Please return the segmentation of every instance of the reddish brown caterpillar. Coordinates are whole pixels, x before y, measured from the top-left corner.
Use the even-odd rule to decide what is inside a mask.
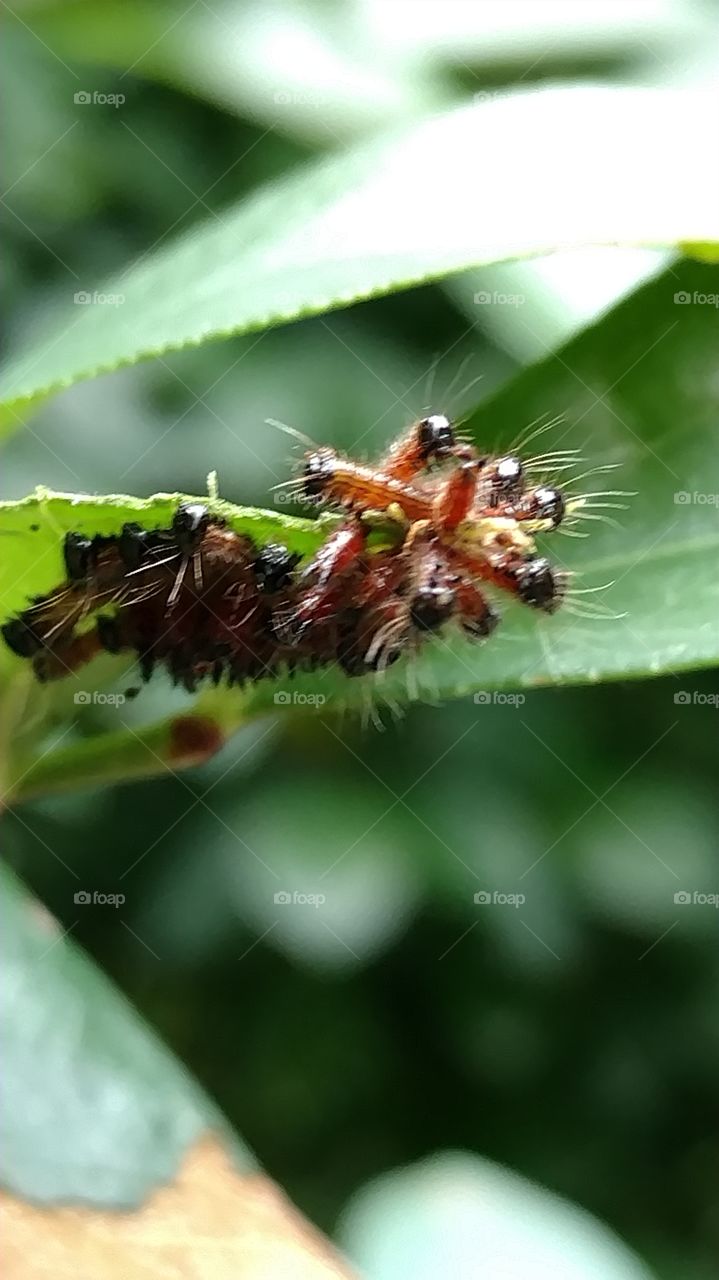
[[[63,545],[67,581],[55,591],[34,600],[28,609],[1,629],[6,643],[17,655],[31,659],[39,680],[61,678],[89,661],[101,651],[136,653],[144,680],[158,663],[166,667],[173,679],[192,691],[204,676],[235,683],[272,673],[280,657],[273,627],[273,609],[279,601],[286,606],[293,570],[300,557],[273,543],[258,549],[249,537],[234,533],[199,504],[184,504],[179,507],[168,530],[145,531],[135,524],[125,524],[119,536],[67,534]]]
[[[340,506],[349,518],[333,532],[300,577],[301,590],[287,630],[301,644],[319,626],[352,603],[358,615],[349,630],[351,652],[341,646],[337,659],[352,674],[384,668],[424,634],[437,631],[453,617],[472,638],[485,638],[494,630],[500,618],[483,594],[484,583],[501,588],[533,608],[552,614],[562,602],[568,577],[537,552],[532,534],[559,528],[569,507],[561,490],[550,485],[531,485],[519,457],[480,456],[473,447],[458,441],[451,423],[444,415],[433,415],[414,424],[390,449],[378,466],[359,465],[324,447],[306,454],[303,476],[295,482],[306,497]],[[368,547],[371,530],[378,517],[394,522],[399,546],[390,557],[373,557]]]
[[[329,611],[319,610],[308,634],[291,634],[286,623],[301,606],[305,590],[294,574],[300,557],[278,543],[257,547],[249,537],[232,531],[201,504],[180,504],[169,529],[147,531],[127,523],[118,536],[67,534],[64,543],[66,581],[53,592],[35,599],[24,612],[3,625],[2,636],[14,654],[30,660],[40,682],[63,678],[88,663],[101,652],[136,654],[145,681],[158,665],[166,668],[173,680],[193,692],[203,678],[240,684],[284,671],[309,670],[338,660],[347,672],[359,674],[375,663],[358,658],[393,606],[377,594],[389,597],[406,575],[405,556],[410,548],[388,547],[357,559],[342,605]],[[312,566],[321,564],[321,550]]]
[[[448,418],[437,414],[415,423],[390,449],[379,466],[359,465],[324,447],[307,453],[302,477],[296,481],[304,496],[339,506],[348,515],[301,571],[298,555],[277,544],[259,547],[197,503],[180,504],[169,529],[147,531],[127,523],[118,536],[67,534],[64,545],[66,582],[1,627],[5,642],[18,656],[31,659],[39,680],[57,679],[82,666],[101,651],[135,653],[145,680],[158,663],[190,691],[204,678],[238,684],[286,670],[310,669],[336,662],[351,676],[380,671],[454,618],[469,637],[483,639],[492,633],[500,618],[483,593],[485,584],[503,589],[531,607],[552,614],[564,598],[567,576],[537,552],[532,534],[559,528],[567,511],[584,504],[581,498],[568,503],[559,488],[529,483],[530,471],[517,456],[483,456],[458,439]]]

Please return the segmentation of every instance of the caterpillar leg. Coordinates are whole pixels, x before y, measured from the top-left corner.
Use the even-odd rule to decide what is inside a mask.
[[[463,631],[473,639],[487,639],[500,623],[500,615],[489,603],[481,590],[469,577],[462,577],[456,587],[457,612]]]
[[[374,467],[353,462],[340,456],[330,449],[321,449],[306,458],[303,486],[305,495],[310,500],[320,499],[343,507],[357,514],[373,510],[384,510],[393,505],[398,505],[410,522],[427,518],[431,513],[431,497],[413,488],[410,484],[386,474]]]
[[[337,613],[341,602],[346,593],[346,578],[356,567],[366,548],[368,531],[360,521],[353,520],[337,529],[320,548],[300,579],[300,595],[291,617],[289,632],[294,643],[298,643],[310,628],[326,623]]]
[[[479,477],[479,464],[473,461],[463,463],[451,473],[437,494],[433,506],[433,515],[439,529],[446,535],[451,535],[467,517],[474,507]]]
[[[507,591],[524,604],[550,614],[559,608],[565,595],[567,577],[566,573],[552,565],[550,561],[531,550],[498,547],[488,550],[485,556],[454,549],[450,551],[450,559],[469,578],[488,582]]]
[[[405,482],[411,482],[433,465],[453,459],[469,460],[476,456],[471,446],[457,442],[454,424],[444,415],[436,414],[415,422],[390,448],[378,465],[378,470],[387,476]]]
[[[33,658],[33,668],[38,681],[43,683],[63,678],[77,671],[89,663],[101,652],[103,647],[96,630],[92,630],[80,635],[63,638],[37,652]]]
[[[549,485],[527,486],[524,466],[519,458],[509,455],[489,460],[481,471],[473,513],[478,518],[493,517],[509,518],[518,522],[539,521],[550,530],[556,529],[562,521],[566,512],[566,501],[560,489]]]
[[[458,607],[457,585],[459,578],[448,562],[442,542],[429,522],[421,522],[411,528],[402,546],[366,556],[363,571],[354,588],[351,610],[344,615],[338,650],[338,660],[348,674],[355,675],[382,670],[396,661],[406,650],[418,648],[427,636],[436,632],[455,615]]]

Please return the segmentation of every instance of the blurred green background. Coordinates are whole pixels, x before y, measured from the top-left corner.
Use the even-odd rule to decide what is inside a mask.
[[[208,1089],[272,1174],[311,1218],[354,1248],[360,1234],[342,1213],[357,1190],[379,1174],[449,1148],[498,1161],[587,1208],[617,1231],[661,1276],[697,1280],[713,1275],[718,1246],[719,915],[710,906],[681,910],[675,891],[719,892],[715,705],[674,707],[675,681],[528,694],[523,705],[416,707],[381,731],[308,715],[253,723],[210,765],[185,776],[31,804],[4,822],[10,861],[65,925],[77,919],[61,857],[90,888],[127,894],[123,912],[81,911],[73,931]],[[15,323],[4,339],[8,354],[41,312],[78,290],[92,290],[153,246],[308,158],[446,104],[545,79],[698,84],[717,74],[717,5],[706,3],[425,3],[117,4],[4,5],[6,68],[5,294]],[[291,442],[263,424],[269,415],[332,444],[373,453],[428,403],[456,415],[473,406],[540,354],[533,333],[552,346],[666,262],[662,253],[597,249],[478,272],[267,333],[210,345],[98,379],[59,395],[3,447],[0,497],[20,497],[39,482],[59,489],[148,494],[159,489],[203,492],[207,471],[217,468],[223,497],[270,506],[269,488],[289,473]],[[523,308],[474,306],[479,288],[523,295]],[[177,703],[160,679],[141,696],[158,714]],[[77,91],[125,95],[120,106],[74,103]],[[523,905],[475,903],[476,891],[524,894]],[[276,892],[325,895],[322,905],[275,903]],[[687,677],[684,687],[712,693],[712,676]],[[440,201],[428,172],[422,198]]]

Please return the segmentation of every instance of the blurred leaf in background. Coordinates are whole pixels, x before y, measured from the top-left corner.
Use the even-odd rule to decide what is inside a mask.
[[[560,1276],[565,1280],[651,1280],[649,1272],[604,1228],[585,1213],[487,1161],[453,1152],[375,1181],[350,1204],[343,1221],[343,1232],[349,1241],[349,1251],[361,1259],[368,1273],[380,1280],[392,1280],[398,1255],[404,1258],[408,1273],[421,1280],[448,1273],[460,1279],[477,1275],[531,1275],[539,1280]]]

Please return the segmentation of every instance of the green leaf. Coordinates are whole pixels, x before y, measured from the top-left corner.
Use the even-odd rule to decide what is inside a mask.
[[[591,510],[586,514],[619,516],[620,528],[589,522],[587,540],[564,539],[560,531],[539,540],[549,556],[576,574],[576,588],[607,588],[575,599],[597,604],[608,617],[575,617],[572,594],[553,618],[501,599],[504,624],[487,645],[471,644],[452,630],[376,678],[350,679],[333,667],[288,680],[263,681],[245,691],[207,690],[189,708],[198,719],[199,746],[187,759],[202,758],[202,732],[213,728],[222,740],[250,715],[278,710],[274,696],[280,688],[292,706],[321,703],[328,712],[420,697],[480,695],[499,689],[528,690],[541,685],[597,682],[683,672],[719,662],[719,625],[714,571],[719,543],[719,476],[709,470],[716,427],[716,306],[710,302],[719,292],[719,270],[708,265],[688,261],[652,282],[558,352],[522,374],[472,417],[471,430],[482,449],[507,449],[534,420],[563,414],[564,422],[538,437],[531,449],[580,448],[586,460],[579,471],[614,464],[619,469],[579,482],[579,489],[630,490],[626,511]],[[42,497],[0,505],[0,537],[7,548],[0,577],[0,601],[5,612],[20,607],[23,595],[48,589],[60,576],[60,536],[68,527],[109,533],[130,517],[148,525],[166,524],[179,495],[160,495],[150,500]],[[111,736],[64,745],[37,758],[37,741],[14,740],[10,784],[16,797],[48,789],[156,772],[187,762],[177,755],[177,722],[172,718],[137,729],[124,725]],[[221,503],[217,508],[236,529],[250,531],[258,542],[277,537],[307,555],[316,547],[333,517],[323,527],[273,512],[243,511]],[[3,653],[0,674],[27,681],[27,663]],[[93,679],[92,669],[84,669],[83,684]]]
[[[114,1276],[135,1275],[141,1259],[143,1273],[197,1276],[207,1265],[208,1240],[221,1245],[223,1274],[250,1276],[296,1274],[323,1280],[351,1280],[343,1261],[259,1169],[219,1111],[114,986],[68,936],[82,914],[93,910],[112,914],[112,927],[128,929],[139,945],[143,941],[124,919],[125,901],[109,902],[68,874],[67,929],[30,896],[7,869],[0,869],[3,923],[3,979],[0,1001],[4,1094],[0,1130],[0,1178],[3,1184],[4,1243],[8,1274]],[[148,951],[149,964],[160,962]]]
[[[0,1124],[0,1176],[5,1187],[26,1200],[45,1202],[75,1200],[123,1207],[139,1203],[152,1188],[174,1176],[186,1150],[211,1130],[229,1137],[228,1124],[130,1005],[72,941],[54,918],[29,896],[7,869],[2,870],[4,980],[0,997],[0,1022],[4,1052],[4,1102]],[[253,1159],[231,1138],[232,1153],[241,1168],[254,1169]],[[72,922],[90,908],[83,902],[68,905],[67,918]],[[68,875],[68,896],[82,893],[87,887]],[[112,911],[119,920],[118,908],[96,906],[96,910]]]
[[[518,93],[452,110],[294,173],[140,260],[96,293],[92,281],[81,282],[79,303],[69,291],[68,304],[16,357],[0,382],[0,398],[11,410],[74,382],[163,352],[321,312],[466,268],[582,244],[708,245],[719,240],[719,172],[705,158],[712,153],[715,103],[709,94],[679,90],[574,86]],[[685,180],[670,174],[666,158],[680,155]]]

